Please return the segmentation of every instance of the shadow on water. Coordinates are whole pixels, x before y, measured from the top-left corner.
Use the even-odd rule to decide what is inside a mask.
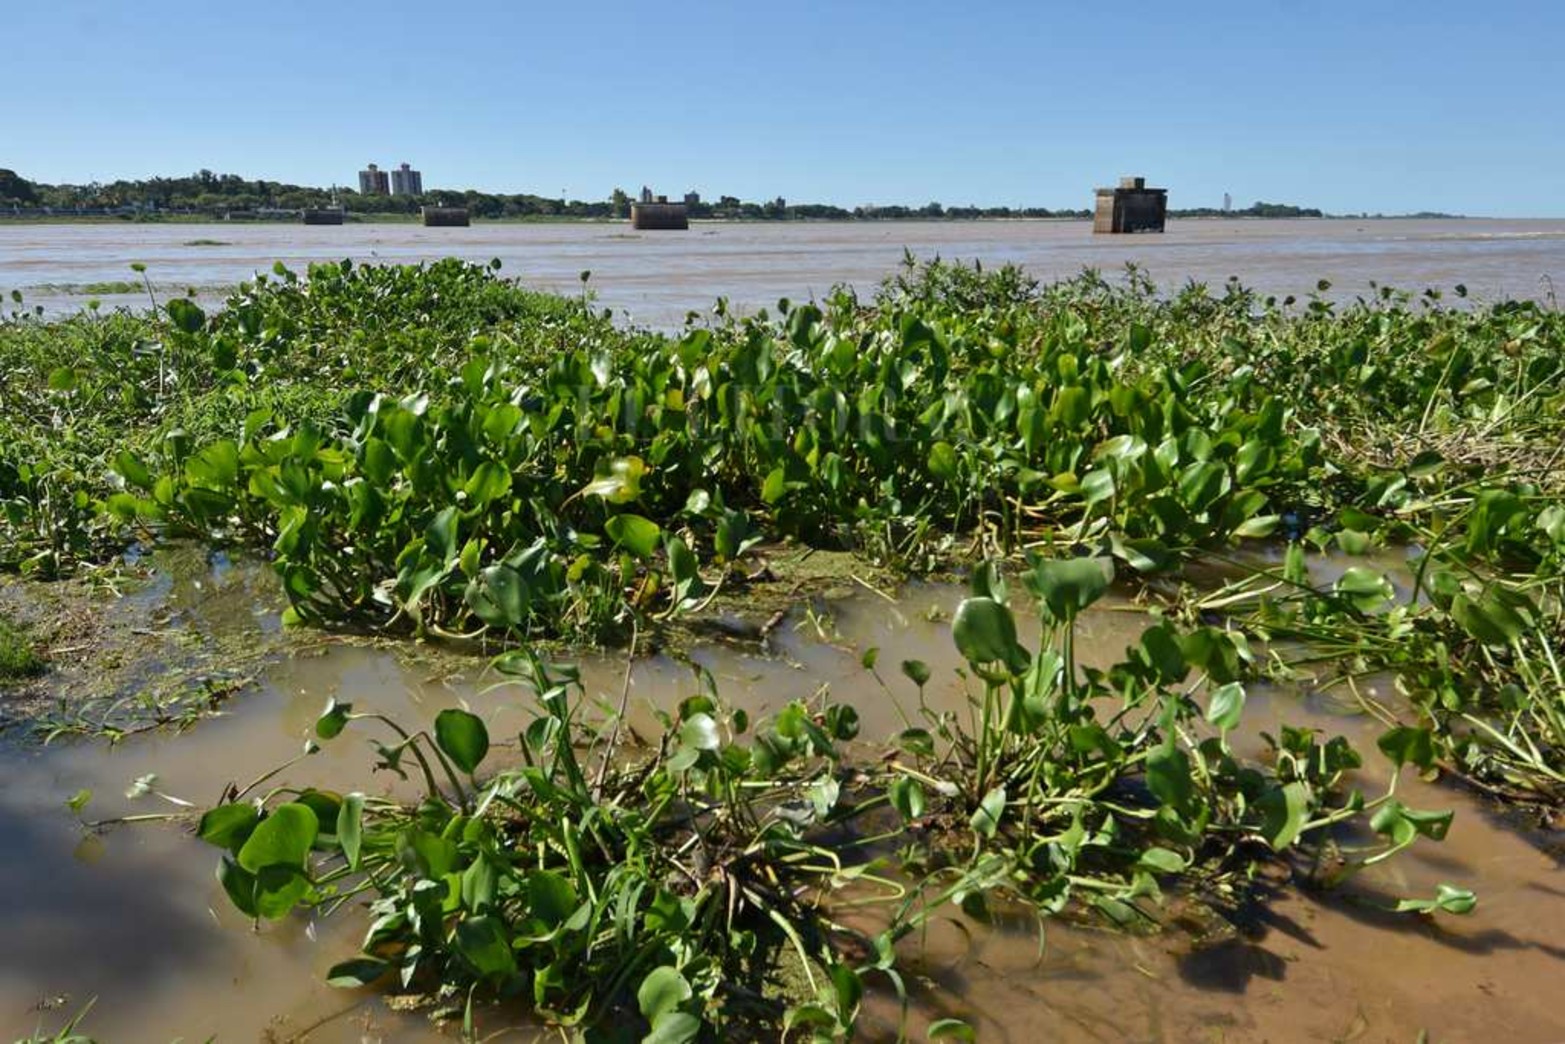
[[[135,838],[121,834],[107,839],[88,834],[70,821],[62,807],[57,818],[0,805],[0,920],[8,937],[5,978],[15,981],[42,969],[70,969],[70,981],[113,983],[117,992],[130,995],[207,960],[217,940],[210,931],[211,921],[197,909],[178,901],[158,844],[144,847]],[[56,990],[46,973],[34,980],[45,990],[36,999],[43,1002],[52,992],[70,992],[68,987]],[[112,858],[103,858],[107,846],[115,849]]]

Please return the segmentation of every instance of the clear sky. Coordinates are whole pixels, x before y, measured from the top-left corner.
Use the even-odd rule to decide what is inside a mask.
[[[1135,172],[1171,189],[1172,207],[1287,201],[1337,212],[1435,210],[1498,216],[1565,216],[1565,2],[1261,0],[1184,3],[744,1],[643,4],[586,0],[370,0],[361,4],[200,0],[7,0],[0,15],[0,164],[34,180],[80,182],[210,170],[306,184],[351,184],[364,163],[413,163],[429,188],[466,188],[602,199],[615,187],[857,205],[869,203],[1090,206],[1092,187]]]

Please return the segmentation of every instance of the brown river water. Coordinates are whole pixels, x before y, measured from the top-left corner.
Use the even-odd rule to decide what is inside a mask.
[[[127,266],[143,262],[160,300],[195,287],[202,302],[216,304],[229,288],[280,260],[300,270],[309,261],[413,262],[454,255],[481,263],[499,257],[505,273],[539,288],[577,294],[580,272],[588,271],[599,303],[638,324],[670,329],[725,296],[739,312],[772,307],[780,297],[802,302],[846,283],[866,295],[910,253],[916,257],[1020,264],[1040,280],[1060,279],[1091,266],[1113,276],[1129,261],[1141,266],[1166,290],[1193,280],[1218,288],[1233,275],[1265,294],[1306,296],[1325,278],[1337,299],[1370,293],[1371,281],[1419,292],[1464,284],[1479,301],[1509,297],[1551,300],[1556,284],[1565,288],[1565,220],[1324,219],[1320,220],[1173,220],[1163,235],[1094,236],[1088,222],[1048,220],[822,223],[698,223],[687,232],[634,232],[621,223],[482,224],[467,228],[428,229],[410,224],[352,224],[335,227],[271,224],[36,224],[0,222],[0,292],[18,291],[51,314],[74,311],[90,300],[82,286],[140,278]],[[99,294],[103,307],[146,305],[142,294]]]
[[[529,716],[522,690],[488,690],[482,661],[338,644],[305,634],[254,688],[184,735],[145,734],[112,748],[89,741],[7,749],[0,787],[0,909],[0,1035],[54,1029],[96,997],[84,1028],[107,1041],[427,1041],[441,1034],[421,1017],[393,1013],[378,997],[323,986],[324,969],[354,952],[364,922],[350,909],[323,923],[294,918],[256,930],[231,908],[213,876],[217,853],[176,825],[154,822],[87,831],[63,805],[81,787],[94,790],[86,819],[166,810],[156,799],[124,797],[131,780],[156,772],[159,790],[204,806],[298,752],[328,695],[413,723],[461,701],[490,720],[495,736],[513,735]],[[929,1020],[952,1014],[973,1020],[983,1041],[1413,1041],[1425,1030],[1432,1041],[1565,1041],[1565,1009],[1554,992],[1565,979],[1565,885],[1555,836],[1513,829],[1470,793],[1407,778],[1398,793],[1414,807],[1457,809],[1446,843],[1419,845],[1332,895],[1280,889],[1242,931],[1202,944],[1180,930],[1136,938],[1050,923],[1042,955],[1032,927],[981,929],[945,918],[932,925],[914,980],[913,1040]],[[962,593],[957,587],[921,585],[886,598],[867,593],[795,612],[777,631],[770,652],[713,643],[697,652],[728,700],[759,715],[828,686],[834,698],[858,707],[866,739],[882,738],[899,726],[893,700],[860,666],[864,650],[879,647],[882,666],[919,657],[934,669],[928,697],[935,708],[966,706],[947,620]],[[1246,712],[1246,731],[1276,730],[1280,719],[1345,733],[1368,757],[1359,783],[1371,794],[1384,784],[1371,721],[1334,713],[1332,701],[1299,692],[1254,688]],[[368,776],[367,734],[349,731],[282,777],[292,784],[385,791],[386,779]],[[1147,619],[1127,606],[1099,605],[1084,617],[1078,648],[1084,660],[1103,664],[1117,660]],[[1430,895],[1441,881],[1474,889],[1482,898],[1470,917],[1426,921],[1380,913],[1373,904],[1394,895]],[[695,691],[688,666],[650,657],[632,670],[631,698],[641,714]],[[256,583],[215,584],[206,618],[257,631],[272,627]],[[590,658],[583,663],[589,696],[618,701],[624,661]],[[871,1002],[866,1040],[893,1039],[895,1005],[884,996]],[[504,1039],[560,1039],[539,1030],[487,1028]],[[912,702],[913,692],[892,666],[881,667],[892,690]]]

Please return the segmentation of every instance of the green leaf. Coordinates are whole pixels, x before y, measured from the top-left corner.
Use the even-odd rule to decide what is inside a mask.
[[[128,484],[149,492],[153,487],[153,478],[149,469],[136,455],[127,450],[122,450],[115,456],[113,466],[115,471],[125,479]]]
[[[365,797],[364,793],[354,792],[345,796],[338,812],[336,831],[338,841],[350,869],[358,870],[362,840],[362,826]]]
[[[1355,608],[1362,612],[1373,612],[1390,601],[1394,594],[1394,589],[1388,578],[1380,571],[1364,566],[1355,566],[1348,568],[1337,581],[1334,589],[1337,594],[1345,596]]]
[[[1465,594],[1457,594],[1453,599],[1449,610],[1452,618],[1477,640],[1488,645],[1503,646],[1521,636],[1528,628],[1527,620],[1512,602],[1525,600],[1506,598],[1500,593],[1501,589],[1493,587],[1486,591],[1480,600],[1474,601]]]
[[[503,496],[511,490],[511,473],[501,464],[491,461],[484,461],[474,472],[464,488],[472,507],[482,507]]]
[[[1255,516],[1244,521],[1233,530],[1233,535],[1240,538],[1249,539],[1261,539],[1271,536],[1281,523],[1281,516],[1273,514]]]
[[[1412,809],[1393,799],[1380,807],[1371,819],[1369,826],[1378,833],[1389,836],[1397,845],[1407,845],[1420,835],[1439,842],[1444,839],[1454,818],[1454,810],[1425,811]]]
[[[532,592],[524,577],[515,569],[503,563],[484,568],[466,590],[464,599],[476,616],[485,623],[495,627],[521,628],[527,623],[531,612]]]
[[[238,865],[251,873],[257,873],[265,867],[282,866],[303,868],[318,833],[318,821],[314,811],[302,803],[287,803],[279,806],[256,825],[238,853]]]
[[[761,494],[762,501],[768,505],[773,505],[780,501],[786,490],[784,469],[780,466],[770,471],[763,483]]]
[[[454,949],[481,977],[508,978],[516,973],[517,966],[502,923],[497,918],[486,915],[465,918],[456,925],[452,940]]]
[[[1261,828],[1262,836],[1274,850],[1280,851],[1290,846],[1297,838],[1306,818],[1308,794],[1304,783],[1295,781],[1280,787],[1272,787],[1264,793],[1257,803],[1263,817]]]
[[[618,504],[632,502],[640,496],[642,478],[646,471],[645,463],[637,455],[613,459],[606,471],[582,488],[579,495],[602,497],[612,503]]]
[[[931,448],[928,459],[928,469],[934,477],[946,482],[954,481],[958,477],[959,469],[959,461],[956,451],[950,443],[942,441],[934,444]]]
[[[642,1044],[686,1044],[697,1039],[702,1027],[702,1021],[695,1015],[681,1011],[665,1013],[652,1025],[652,1031],[643,1038]]]
[[[240,867],[229,855],[224,854],[217,870],[217,878],[232,903],[245,915],[253,918],[259,915],[256,903],[256,880],[254,875]]]
[[[657,524],[642,516],[634,514],[621,514],[610,517],[605,523],[605,533],[617,544],[639,558],[647,558],[655,554],[662,537],[662,530]]]
[[[1100,558],[1040,559],[1034,561],[1026,577],[1028,585],[1054,620],[1068,621],[1095,602],[1107,591],[1113,575],[1112,560]]]
[[[489,739],[486,726],[480,718],[464,710],[450,708],[439,712],[435,724],[436,742],[442,752],[459,768],[471,775],[487,754],[489,747]]]
[[[205,314],[199,306],[185,298],[176,297],[171,299],[165,307],[176,328],[187,334],[193,334],[200,330],[205,321]]]
[[[48,387],[54,391],[67,392],[75,390],[78,385],[77,373],[70,367],[62,366],[51,371],[48,377]]]
[[[927,1038],[932,1041],[939,1040],[952,1040],[968,1042],[973,1042],[977,1040],[976,1032],[971,1025],[957,1018],[943,1018],[931,1022],[927,1030]]]
[[[191,484],[211,490],[227,491],[237,483],[239,461],[238,446],[231,440],[221,440],[206,447],[186,462],[186,475]]]
[[[1433,737],[1430,729],[1405,726],[1397,726],[1382,734],[1377,740],[1377,747],[1399,767],[1410,764],[1427,771],[1433,766],[1436,754]]]
[[[858,973],[845,964],[838,963],[832,965],[829,971],[837,1004],[839,1019],[845,1025],[851,1025],[863,996],[863,983]]]
[[[249,837],[260,819],[259,810],[248,801],[217,806],[204,814],[198,828],[198,836],[206,842],[237,853]]]
[[[1185,752],[1169,744],[1151,751],[1146,758],[1146,776],[1148,789],[1161,803],[1183,814],[1189,810],[1194,794],[1194,787],[1189,759]]]
[[[706,592],[706,586],[699,574],[699,564],[696,556],[681,537],[670,534],[665,541],[665,550],[670,572],[674,579],[674,604],[676,609],[683,609],[695,604]]]
[[[1438,886],[1436,898],[1426,900],[1405,899],[1398,902],[1393,909],[1397,912],[1415,912],[1427,914],[1442,912],[1458,915],[1468,914],[1477,904],[1477,896],[1471,891],[1443,883]]]
[[[1233,730],[1239,723],[1245,703],[1246,695],[1244,687],[1240,683],[1232,682],[1220,687],[1210,695],[1205,719],[1225,732]]]
[[[570,881],[559,873],[548,870],[535,870],[528,874],[526,884],[530,914],[552,929],[566,922],[578,905],[577,893]]]
[[[896,778],[890,786],[889,795],[892,806],[900,813],[904,820],[911,821],[922,817],[925,810],[925,794],[921,783],[910,777],[903,775]]]
[[[1089,472],[1080,479],[1080,492],[1087,506],[1111,499],[1116,494],[1116,486],[1113,474],[1108,469],[1100,468]]]
[[[432,519],[425,532],[425,547],[443,568],[448,568],[456,563],[459,557],[458,536],[458,510],[452,506],[443,509]]]
[[[970,821],[974,831],[984,838],[993,838],[1001,822],[1006,802],[1006,788],[1002,785],[991,790],[984,796],[978,808],[973,814]]]
[[[1407,466],[1408,475],[1416,479],[1423,479],[1431,477],[1444,469],[1445,461],[1441,454],[1433,450],[1425,450],[1414,457]]]
[[[1028,658],[1026,652],[1018,645],[1014,619],[1009,608],[987,597],[966,598],[960,603],[953,619],[952,634],[957,648],[970,663],[979,664],[1000,661],[1009,665],[1020,663],[1024,669]]]
[[[338,988],[363,988],[371,985],[387,974],[394,967],[388,962],[378,958],[362,955],[333,965],[327,973],[326,984]]]
[[[638,1009],[649,1024],[655,1024],[661,1016],[676,1011],[694,995],[689,983],[676,967],[664,964],[652,970],[643,980],[637,992]]]
[[[460,887],[461,903],[472,913],[485,913],[494,903],[501,876],[508,869],[499,859],[486,851],[481,851],[461,874]]]
[[[1165,621],[1143,631],[1139,642],[1141,659],[1155,672],[1157,682],[1164,684],[1176,683],[1183,680],[1189,673],[1189,665],[1180,646],[1178,633],[1172,625]]]
[[[716,721],[707,713],[697,713],[683,722],[680,729],[680,741],[682,745],[697,750],[714,751],[720,748],[720,737]]]
[[[916,685],[921,688],[929,682],[931,675],[931,670],[924,661],[913,659],[902,661],[900,667],[903,674]]]
[[[320,834],[317,839],[317,843],[325,842],[335,843],[335,834],[329,832],[335,829],[335,825],[340,812],[342,796],[334,792],[308,788],[297,795],[294,800],[298,803],[306,805],[315,813]]]
[[[1183,871],[1188,864],[1186,858],[1171,850],[1160,847],[1153,847],[1142,852],[1138,860],[1138,867],[1157,873],[1174,874]]]

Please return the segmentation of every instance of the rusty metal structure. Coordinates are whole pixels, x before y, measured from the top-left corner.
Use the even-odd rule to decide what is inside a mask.
[[[1117,188],[1097,188],[1093,233],[1115,234],[1145,232],[1163,232],[1165,228],[1167,205],[1167,189],[1146,187],[1144,177],[1122,177]]]
[[[307,225],[343,225],[345,216],[343,208],[339,206],[318,208],[308,208],[301,211],[302,222]]]
[[[421,206],[420,211],[422,223],[425,227],[468,227],[470,223],[469,209],[465,207],[455,207]]]
[[[631,204],[631,228],[639,230],[689,230],[689,208],[686,202],[669,202],[667,196],[659,195],[653,200],[645,199],[650,193],[644,188],[642,201]]]

